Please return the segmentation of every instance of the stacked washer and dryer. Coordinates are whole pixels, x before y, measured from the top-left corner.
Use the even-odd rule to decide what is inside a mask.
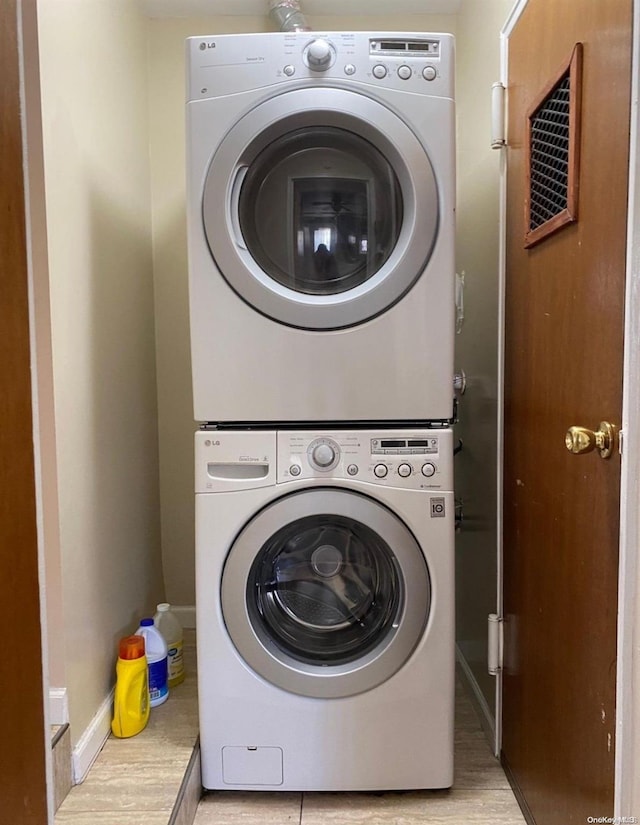
[[[193,37],[188,40],[188,217],[191,326],[195,417],[204,424],[196,435],[196,575],[200,722],[203,786],[209,789],[282,790],[376,790],[450,787],[453,777],[454,626],[453,491],[454,186],[453,37],[443,34],[297,32]]]

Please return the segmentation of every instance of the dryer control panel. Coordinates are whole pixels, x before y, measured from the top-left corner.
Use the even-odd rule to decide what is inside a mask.
[[[310,32],[281,32],[200,36],[187,38],[188,100],[195,101],[283,84],[293,86],[314,82],[345,87],[353,84],[441,97],[453,98],[454,84],[454,39],[452,34],[430,33],[314,31]]]
[[[444,430],[330,431],[325,433],[304,431],[278,431],[277,436],[277,483],[307,479],[353,479],[390,487],[409,489],[453,490],[453,436],[451,430]]]

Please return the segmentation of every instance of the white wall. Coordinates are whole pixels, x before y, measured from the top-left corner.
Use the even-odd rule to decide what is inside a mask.
[[[272,30],[267,17],[227,16],[218,18],[159,19],[151,21],[149,41],[150,81],[151,155],[157,352],[163,559],[168,600],[178,604],[194,604],[193,455],[193,421],[190,366],[185,211],[184,66],[184,39],[190,35]],[[456,31],[456,16],[389,14],[373,16],[307,17],[312,27],[318,30],[363,30]]]
[[[513,5],[512,0],[492,0],[479,3],[475,0],[463,0],[458,20],[457,63],[458,163],[457,262],[458,273],[465,273],[465,322],[456,342],[456,367],[466,370],[468,390],[460,402],[457,435],[465,445],[456,459],[456,493],[463,501],[464,522],[457,539],[456,555],[458,644],[493,712],[495,681],[487,675],[487,615],[496,610],[496,563],[497,525],[496,521],[498,376],[499,245],[498,241],[500,152],[490,148],[491,124],[491,84],[499,79],[499,33]]]
[[[141,614],[149,612],[163,594],[160,550],[156,403],[147,100],[146,21],[131,0],[42,0],[38,2],[48,234],[54,394],[58,476],[60,556],[64,646],[53,653],[64,656],[73,744],[85,730],[113,684],[117,639],[134,630]]]

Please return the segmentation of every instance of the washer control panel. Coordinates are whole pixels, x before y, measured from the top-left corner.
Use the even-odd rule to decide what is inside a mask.
[[[412,489],[453,489],[453,437],[451,429],[416,431],[328,431],[324,433],[301,431],[278,431],[277,436],[277,483],[315,479],[352,479],[392,487]]]

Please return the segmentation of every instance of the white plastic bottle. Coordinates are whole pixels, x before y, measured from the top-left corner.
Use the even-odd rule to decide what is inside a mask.
[[[171,610],[171,605],[167,603],[157,604],[157,611],[154,617],[155,626],[162,634],[167,644],[168,650],[168,686],[172,688],[184,681],[185,676],[183,654],[183,629],[178,619]]]
[[[169,691],[168,682],[168,651],[166,642],[161,632],[155,627],[153,618],[143,618],[135,634],[145,637],[145,649],[148,666],[150,705],[153,708],[167,701]]]

